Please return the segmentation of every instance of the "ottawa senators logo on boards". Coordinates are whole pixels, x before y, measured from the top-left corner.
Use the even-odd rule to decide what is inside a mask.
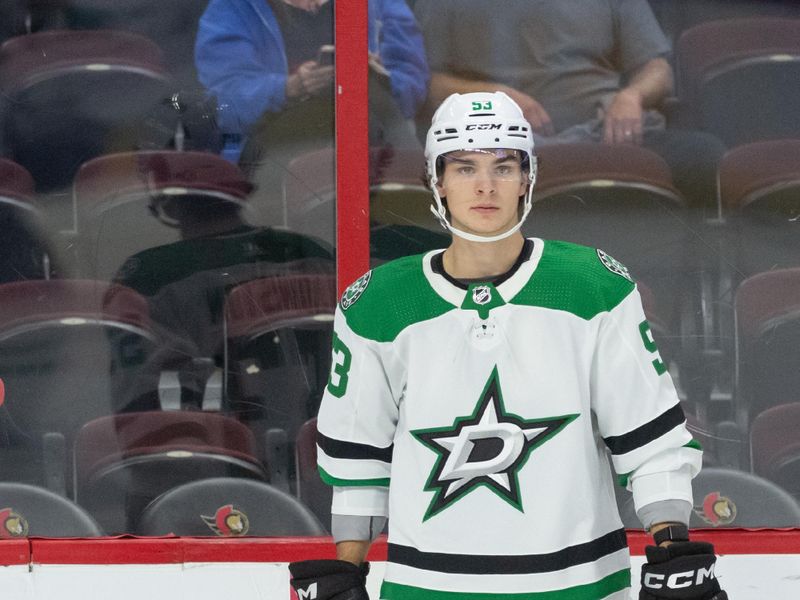
[[[20,514],[16,512],[11,508],[0,509],[0,539],[19,538],[28,536],[29,526],[27,520]]]
[[[246,535],[249,530],[249,520],[245,513],[234,508],[232,504],[219,507],[213,517],[201,515],[201,517],[208,527],[217,535],[223,537],[233,537]]]
[[[727,497],[723,496],[718,492],[711,492],[704,499],[701,507],[694,507],[694,512],[705,522],[715,527],[731,524],[735,520],[737,513],[737,509],[735,503]]]

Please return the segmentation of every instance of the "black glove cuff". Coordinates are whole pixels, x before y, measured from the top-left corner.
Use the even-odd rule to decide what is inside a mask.
[[[349,575],[360,578],[365,581],[369,570],[369,563],[365,562],[358,566],[348,561],[323,559],[325,560],[308,560],[289,563],[289,569],[293,579],[303,579],[311,577],[319,577],[331,575]]]

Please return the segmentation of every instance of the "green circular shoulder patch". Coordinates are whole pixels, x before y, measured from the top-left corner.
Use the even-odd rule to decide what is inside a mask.
[[[372,271],[370,270],[355,281],[345,290],[341,298],[340,303],[341,309],[344,311],[351,307],[361,296],[367,287],[371,279]]]
[[[596,252],[602,264],[610,271],[615,274],[624,278],[633,283],[633,280],[629,273],[628,268],[618,261],[600,249],[597,249]]]

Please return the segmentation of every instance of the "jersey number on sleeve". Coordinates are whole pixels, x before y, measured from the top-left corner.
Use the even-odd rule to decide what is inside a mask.
[[[648,352],[655,355],[655,359],[651,363],[659,376],[668,371],[658,352],[656,344],[651,331],[649,323],[646,320],[639,324],[639,329],[644,345]]]
[[[327,386],[327,390],[333,395],[340,398],[345,394],[348,382],[348,374],[351,364],[351,353],[349,349],[334,331],[332,344],[333,356],[332,365],[329,380]]]

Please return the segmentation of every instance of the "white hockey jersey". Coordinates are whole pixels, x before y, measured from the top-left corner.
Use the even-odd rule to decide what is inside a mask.
[[[489,600],[512,593],[515,600],[597,600],[613,596],[630,585],[630,566],[625,534],[617,511],[608,451],[616,471],[623,478],[648,460],[670,449],[681,448],[694,473],[700,468],[701,452],[688,431],[675,389],[654,344],[637,289],[623,266],[601,251],[566,243],[534,239],[532,255],[500,282],[472,284],[466,289],[431,268],[431,260],[439,251],[397,260],[366,273],[345,292],[336,313],[332,372],[318,417],[318,467],[324,480],[334,486],[389,486],[389,552],[381,597],[390,600]]]

